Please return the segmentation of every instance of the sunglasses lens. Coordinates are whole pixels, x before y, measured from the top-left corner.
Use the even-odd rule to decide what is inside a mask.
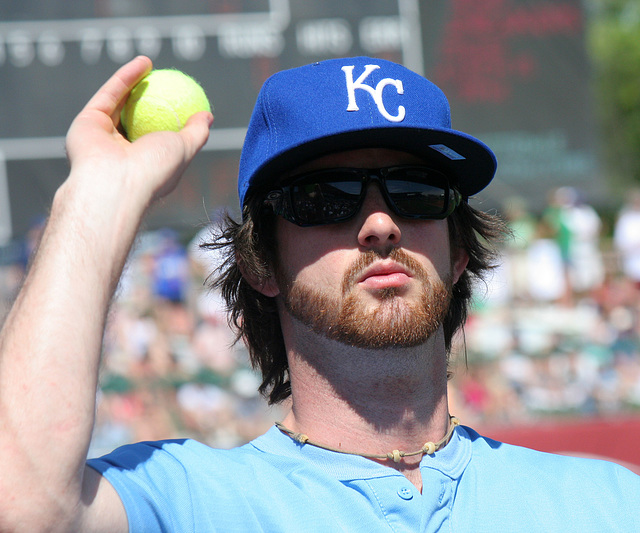
[[[438,172],[425,167],[396,167],[388,171],[385,181],[389,199],[394,205],[396,212],[403,216],[418,218],[436,218],[443,217],[449,214],[449,188],[446,177]]]
[[[386,183],[389,196],[393,203],[399,214],[412,217],[424,217],[437,216],[445,213],[447,204],[447,193],[445,189],[434,185],[404,180],[387,180]]]
[[[342,181],[338,180],[324,181],[321,176],[316,176],[314,180],[296,183],[291,185],[291,195],[294,212],[299,224],[306,225],[323,224],[341,221],[353,216],[358,211],[362,184],[360,180],[351,181],[346,180]],[[335,174],[331,177],[336,178]]]

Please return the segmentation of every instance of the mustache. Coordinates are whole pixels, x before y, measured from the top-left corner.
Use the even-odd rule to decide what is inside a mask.
[[[421,264],[401,248],[394,248],[387,254],[383,254],[375,250],[368,250],[362,253],[353,263],[349,268],[343,277],[342,288],[343,295],[348,293],[367,268],[375,262],[382,259],[390,259],[402,266],[413,276],[423,281],[427,280],[428,276]]]

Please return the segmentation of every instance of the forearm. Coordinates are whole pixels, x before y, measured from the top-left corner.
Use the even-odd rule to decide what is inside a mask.
[[[0,416],[2,427],[0,434],[0,456],[4,480],[11,481],[9,487],[0,482],[0,491],[35,496],[46,486],[55,492],[42,494],[43,499],[60,497],[60,512],[65,513],[64,505],[74,500],[56,492],[62,487],[79,493],[83,466],[90,440],[95,409],[95,395],[104,324],[113,292],[145,208],[146,200],[111,179],[94,186],[92,193],[83,190],[87,176],[72,176],[57,193],[41,244],[24,286],[8,318],[0,338]],[[53,502],[30,502],[31,512]]]

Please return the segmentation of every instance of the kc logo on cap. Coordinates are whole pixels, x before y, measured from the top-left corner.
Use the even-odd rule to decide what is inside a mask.
[[[383,117],[392,122],[400,122],[404,120],[406,111],[403,105],[398,107],[396,115],[391,115],[385,107],[383,99],[383,91],[386,86],[391,85],[395,87],[398,94],[402,95],[404,92],[402,81],[398,79],[386,78],[379,81],[375,88],[365,83],[365,81],[372,72],[380,68],[380,65],[367,64],[362,74],[354,81],[353,76],[353,71],[356,65],[343,66],[341,70],[345,73],[348,98],[348,102],[347,111],[359,111],[355,93],[356,89],[361,89],[369,93],[373,99],[376,105],[378,110]]]

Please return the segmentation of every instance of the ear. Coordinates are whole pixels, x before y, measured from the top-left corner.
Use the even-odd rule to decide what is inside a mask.
[[[452,259],[452,278],[453,284],[457,283],[460,277],[466,268],[468,264],[469,260],[469,256],[467,252],[462,248],[456,248],[453,254]]]
[[[274,297],[281,293],[280,292],[275,276],[271,273],[268,278],[263,278],[248,270],[242,262],[238,261],[238,267],[242,276],[251,287],[258,292],[268,297]]]

